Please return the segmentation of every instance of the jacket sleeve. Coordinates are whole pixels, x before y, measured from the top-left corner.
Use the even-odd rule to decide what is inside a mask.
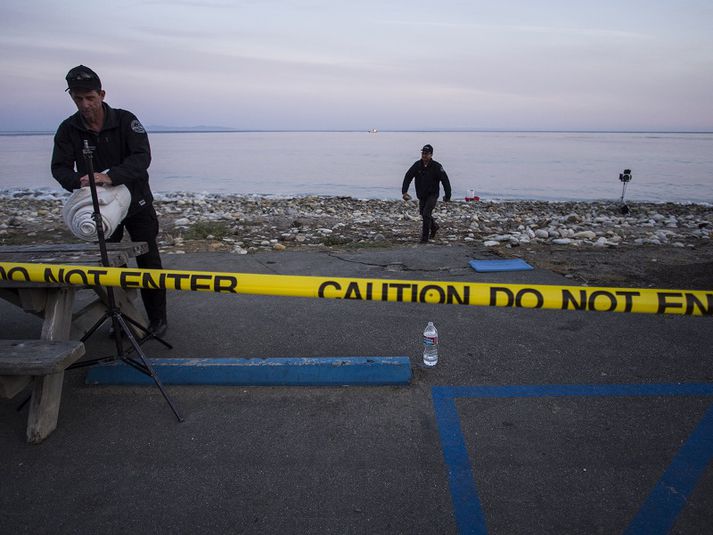
[[[54,138],[54,144],[51,163],[51,171],[52,175],[60,184],[65,190],[72,191],[81,187],[79,174],[75,169],[75,156],[69,128],[64,122],[58,129]]]
[[[126,112],[121,121],[121,133],[124,157],[119,165],[112,166],[107,173],[111,178],[113,185],[129,185],[135,181],[148,181],[148,170],[151,160],[151,152],[147,134],[138,119],[131,112]]]
[[[444,197],[443,197],[445,201],[450,201],[451,197],[451,187],[449,179],[447,173],[441,165],[441,176],[440,180],[443,185],[444,189]]]
[[[416,173],[415,174],[416,163],[414,163],[408,170],[405,175],[402,186],[402,195],[407,193],[410,184]]]

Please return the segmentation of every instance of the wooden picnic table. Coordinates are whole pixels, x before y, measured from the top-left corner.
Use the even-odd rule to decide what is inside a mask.
[[[106,289],[101,287],[90,287],[96,296],[79,310],[74,311],[76,295],[83,287],[60,283],[43,283],[16,281],[0,281],[0,297],[43,319],[40,340],[45,342],[81,339],[106,312],[108,303]],[[23,359],[14,355],[12,368],[0,366],[0,396],[10,398],[22,391],[31,381],[35,380],[32,403],[33,410],[28,421],[28,441],[40,442],[56,427],[57,415],[61,393],[61,381],[64,374],[52,370],[54,387],[48,391],[36,387],[41,382],[46,382],[35,368],[30,369],[34,360],[27,357],[25,366],[27,374],[23,372]],[[98,245],[92,243],[22,245],[0,246],[0,262],[87,265],[102,265]],[[148,321],[136,289],[128,290],[115,288],[114,292],[116,304],[123,313],[143,326],[148,326]],[[108,260],[111,267],[124,266],[133,258],[148,251],[148,245],[144,242],[107,243]],[[23,355],[42,351],[49,360],[58,358],[66,353],[57,352],[53,345],[42,344],[16,345],[22,341],[13,340],[13,348],[24,347]],[[71,354],[78,358],[85,352],[83,347]],[[12,333],[2,333],[13,338]]]
[[[101,263],[99,248],[97,244],[91,243],[71,243],[69,244],[12,245],[0,246],[0,261],[13,262],[54,263],[60,263],[84,265],[97,265]],[[123,242],[106,244],[110,267],[117,267],[127,264],[129,260],[148,251],[148,245],[144,242]]]
[[[25,310],[43,318],[42,339],[49,340],[66,340],[74,338],[81,338],[106,310],[107,298],[105,289],[100,287],[91,287],[99,298],[77,312],[73,311],[76,293],[81,287],[58,283],[39,283],[16,281],[0,281],[0,296]],[[85,265],[101,265],[101,260],[98,245],[92,243],[66,244],[22,245],[0,246],[0,261],[9,262]],[[107,250],[110,267],[116,267],[127,265],[129,260],[148,251],[148,245],[144,242],[123,242],[119,243],[107,243]],[[121,311],[144,326],[149,325],[137,290],[124,290],[118,287],[115,291],[117,303]]]

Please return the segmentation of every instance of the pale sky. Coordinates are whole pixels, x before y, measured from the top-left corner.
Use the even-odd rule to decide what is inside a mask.
[[[0,131],[55,130],[59,122],[76,110],[65,91],[65,72],[80,63],[93,68],[101,77],[110,105],[134,111],[145,125],[187,126],[206,125],[258,130],[307,129],[465,129],[713,131],[713,2],[709,0],[488,1],[352,0],[200,0],[148,1],[3,0],[0,7]]]

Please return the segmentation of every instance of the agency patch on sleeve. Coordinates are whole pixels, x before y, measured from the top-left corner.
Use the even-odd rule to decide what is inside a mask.
[[[134,119],[131,123],[131,129],[136,133],[141,134],[145,134],[146,132],[143,126],[138,119]]]

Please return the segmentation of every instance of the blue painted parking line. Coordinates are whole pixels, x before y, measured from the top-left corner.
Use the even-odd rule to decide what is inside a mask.
[[[699,424],[682,446],[665,472],[637,514],[626,532],[629,535],[665,534],[672,528],[677,517],[707,466],[713,455],[713,406],[706,413]]]
[[[707,396],[713,396],[713,384],[701,383],[683,384],[540,385],[432,387],[432,396],[444,457],[448,472],[449,485],[458,529],[460,534],[487,535],[487,528],[476,486],[455,402],[457,398],[572,397]],[[713,458],[713,405],[705,414],[687,440],[681,447],[628,528],[627,533],[633,535],[668,533],[698,481]]]

